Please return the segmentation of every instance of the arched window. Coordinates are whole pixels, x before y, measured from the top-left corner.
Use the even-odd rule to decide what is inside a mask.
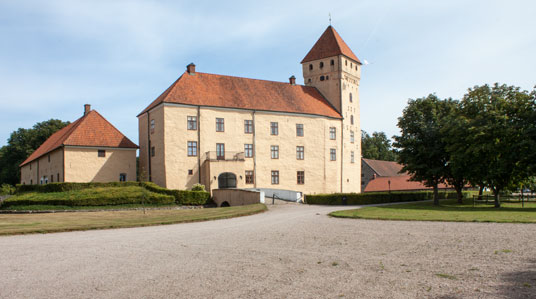
[[[352,93],[351,94],[350,92],[349,97],[350,102],[353,102]]]
[[[319,67],[322,69],[324,67],[324,63],[322,62],[320,62]]]
[[[218,187],[219,189],[232,188],[236,188],[237,181],[236,180],[236,176],[234,173],[227,172],[220,174],[218,177]]]
[[[309,70],[313,70],[313,66],[311,63],[309,66]]]

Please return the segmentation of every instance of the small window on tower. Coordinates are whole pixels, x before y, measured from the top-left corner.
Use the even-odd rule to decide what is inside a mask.
[[[324,76],[320,76],[320,81],[324,81],[325,79],[325,77]]]
[[[354,122],[354,118],[352,114],[350,120],[351,118],[351,123],[353,126]]]
[[[334,61],[333,58],[330,62],[330,66],[331,64],[333,67],[334,63]]]
[[[345,65],[347,66],[348,65],[348,61],[346,59],[345,61]]]
[[[324,63],[322,62],[320,62],[319,67],[322,69],[324,67]]]
[[[313,82],[312,81],[309,77],[308,82],[309,83]]]
[[[326,80],[329,80],[329,76],[326,76]]]
[[[351,94],[350,92],[349,97],[350,102],[353,102],[352,96],[352,92]]]
[[[309,70],[313,70],[313,66],[311,63],[309,66]]]

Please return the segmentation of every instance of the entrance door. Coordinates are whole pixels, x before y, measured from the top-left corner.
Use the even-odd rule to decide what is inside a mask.
[[[217,151],[216,149],[217,160],[225,160],[225,145],[222,143],[217,143]]]
[[[236,188],[237,183],[236,179],[236,175],[232,173],[228,172],[227,172],[219,175],[218,180],[218,187],[219,189],[232,188]]]

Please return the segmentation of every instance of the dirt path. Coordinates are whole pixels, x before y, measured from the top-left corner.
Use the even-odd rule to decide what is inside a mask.
[[[330,218],[325,214],[339,208],[289,204],[271,206],[267,213],[239,218],[198,223],[125,229],[4,237],[0,237],[0,298],[66,297],[77,298],[139,298],[143,297],[222,298],[416,298],[431,297],[454,298],[528,298],[536,296],[536,224],[453,223],[358,220]]]

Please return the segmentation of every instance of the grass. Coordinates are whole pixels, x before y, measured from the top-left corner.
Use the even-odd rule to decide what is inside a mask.
[[[359,209],[332,212],[329,216],[345,218],[354,218],[392,220],[427,221],[444,221],[467,222],[489,222],[522,223],[536,223],[536,202],[526,203],[524,208],[521,207],[521,203],[501,203],[501,208],[494,208],[492,205],[478,204],[473,208],[472,201],[468,200],[463,204],[459,204],[454,200],[442,200],[439,206],[434,206],[432,202],[421,202],[373,207],[366,207]]]
[[[15,215],[9,214],[0,214],[0,235],[6,235],[59,232],[85,230],[119,228],[171,224],[221,219],[250,215],[262,212],[267,209],[265,205],[261,204],[256,204],[252,205],[221,208],[215,208],[184,210],[149,210],[144,215],[142,211],[113,211],[93,212],[59,213],[19,214]]]
[[[144,207],[148,209],[155,208],[175,208],[179,206],[176,204],[164,204],[160,205],[156,204],[123,204],[121,205],[116,205],[94,206],[74,206],[76,207],[61,205],[21,205],[5,207],[0,208],[0,210],[5,211],[67,211],[90,210],[108,210],[125,209],[123,210],[132,209],[140,209]]]
[[[438,276],[437,277],[449,279],[453,280],[457,280],[457,277],[456,276],[442,273],[438,273],[434,275]]]

